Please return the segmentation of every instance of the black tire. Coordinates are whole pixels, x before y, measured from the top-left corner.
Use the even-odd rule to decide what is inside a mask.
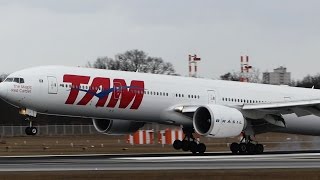
[[[238,154],[239,152],[239,148],[240,148],[238,143],[233,143],[230,145],[230,149],[233,155],[234,154]]]
[[[246,154],[247,152],[247,147],[245,143],[240,143],[239,146],[239,153],[242,154]]]
[[[189,147],[190,151],[194,154],[195,154],[199,151],[197,151],[197,146],[198,144],[196,142],[192,141],[191,143],[190,141]]]
[[[202,155],[206,152],[206,145],[202,143],[201,143],[197,145],[197,150],[201,156]]]
[[[176,150],[180,150],[182,148],[183,144],[181,140],[175,140],[173,144],[174,149]]]
[[[252,144],[253,143],[249,143],[246,145],[247,153],[251,155],[252,155],[256,153],[256,145]]]
[[[264,146],[261,144],[256,144],[255,149],[256,154],[262,154],[264,151]]]
[[[31,127],[26,127],[25,130],[26,135],[31,135]]]
[[[31,127],[31,135],[33,135],[33,136],[37,134],[38,132],[37,128],[35,127]]]
[[[183,140],[182,143],[182,150],[185,151],[189,151],[190,150],[189,145],[189,141],[185,140]]]

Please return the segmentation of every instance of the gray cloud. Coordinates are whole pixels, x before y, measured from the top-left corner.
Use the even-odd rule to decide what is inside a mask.
[[[319,16],[320,2],[313,0],[303,1],[285,0],[255,1],[251,0],[237,1],[217,1],[205,0],[201,1],[183,0],[170,1],[158,0],[151,1],[145,0],[123,1],[74,0],[58,1],[51,0],[41,1],[23,1],[11,0],[9,1],[0,1],[0,57],[2,64],[0,72],[12,72],[23,68],[40,65],[57,64],[76,66],[85,64],[89,60],[93,60],[97,57],[106,55],[111,56],[129,49],[137,48],[146,51],[152,56],[158,56],[172,62],[180,74],[187,74],[187,54],[192,53],[197,53],[204,59],[199,65],[201,76],[208,77],[218,77],[225,72],[239,69],[239,56],[245,54],[249,54],[255,67],[263,70],[271,70],[280,65],[286,65],[297,80],[307,74],[314,74],[319,72],[320,25]]]

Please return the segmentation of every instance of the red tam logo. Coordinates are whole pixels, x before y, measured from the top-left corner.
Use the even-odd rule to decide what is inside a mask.
[[[127,86],[125,79],[113,79],[113,86],[110,85],[111,80],[108,78],[98,77],[94,78],[90,86],[83,86],[88,85],[90,78],[89,76],[68,75],[69,74],[63,76],[63,82],[72,83],[70,93],[67,100],[66,100],[65,104],[74,104],[80,92],[86,92],[85,96],[76,104],[79,105],[87,105],[95,96],[99,99],[95,107],[104,107],[108,99],[110,93],[111,97],[106,107],[112,108],[116,108],[115,107],[120,100],[119,107],[120,108],[124,109],[128,107],[131,102],[132,102],[130,109],[138,109],[143,99],[144,93],[144,81],[134,80],[131,81],[130,86]]]

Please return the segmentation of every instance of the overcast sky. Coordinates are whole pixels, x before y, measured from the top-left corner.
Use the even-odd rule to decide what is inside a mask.
[[[104,56],[114,57],[115,54],[132,49],[139,49],[147,52],[150,56],[161,57],[166,61],[173,63],[177,72],[183,75],[188,75],[188,65],[187,58],[189,53],[197,53],[202,59],[199,65],[200,75],[204,77],[217,78],[222,74],[231,71],[238,71],[240,67],[240,56],[248,54],[251,58],[251,64],[262,71],[271,70],[281,65],[286,66],[293,74],[294,79],[299,79],[308,74],[315,74],[320,72],[320,0],[268,0],[264,1],[252,0],[132,0],[123,1],[119,0],[110,1],[104,0],[20,0],[0,0],[0,73],[4,72],[8,73],[29,67],[41,65],[56,65],[83,66],[89,61],[94,61],[97,57]]]

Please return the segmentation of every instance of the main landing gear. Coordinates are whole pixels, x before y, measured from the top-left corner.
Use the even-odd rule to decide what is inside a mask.
[[[189,151],[195,154],[199,153],[201,156],[206,151],[206,147],[205,144],[201,143],[195,139],[193,135],[194,131],[193,129],[189,129],[183,128],[183,131],[185,135],[184,139],[182,141],[180,140],[175,140],[173,144],[174,149],[178,150],[182,149],[184,151]]]
[[[30,118],[26,118],[26,121],[29,121],[29,125],[30,126],[26,127],[25,131],[26,135],[32,135],[33,136],[37,134],[38,133],[38,129],[37,128],[32,126],[32,124],[33,124],[31,119]]]
[[[230,145],[230,149],[233,154],[252,154],[250,155],[257,154],[262,154],[264,151],[264,146],[262,144],[258,144],[258,143],[253,141],[250,137],[250,136],[244,134],[242,139],[241,139],[240,143],[233,143]]]

